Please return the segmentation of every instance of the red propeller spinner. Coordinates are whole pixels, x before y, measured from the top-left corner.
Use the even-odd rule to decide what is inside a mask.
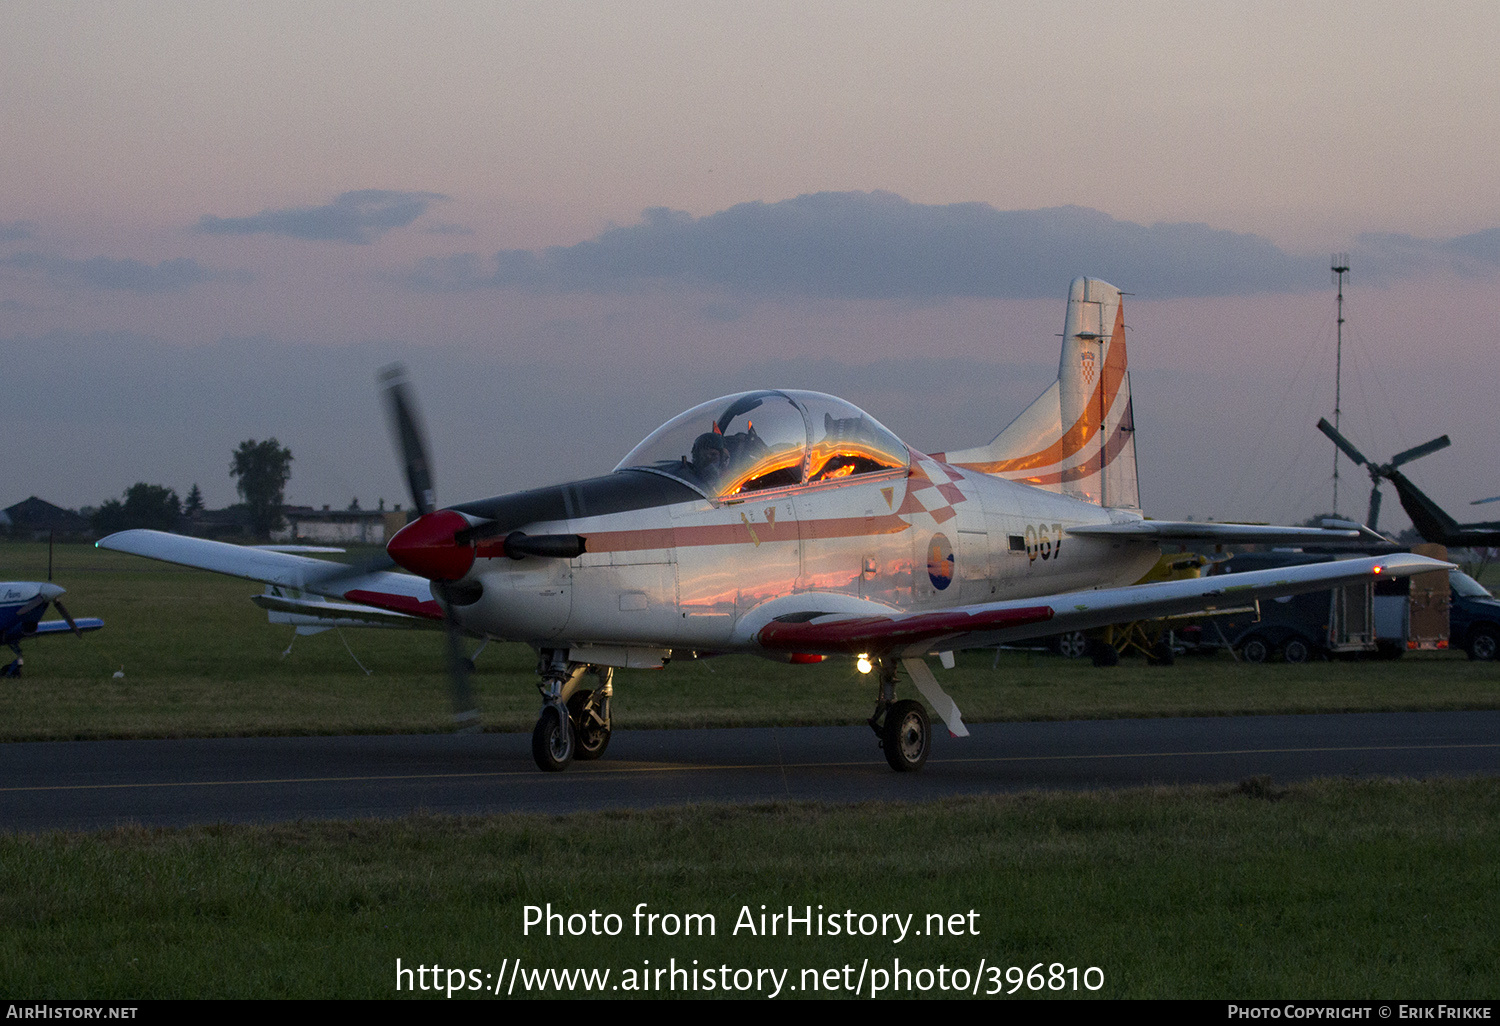
[[[472,526],[463,516],[453,510],[437,510],[420,517],[397,532],[387,545],[387,553],[398,565],[413,573],[431,580],[455,581],[465,577],[476,559],[473,543],[460,544],[455,541],[455,534]]]

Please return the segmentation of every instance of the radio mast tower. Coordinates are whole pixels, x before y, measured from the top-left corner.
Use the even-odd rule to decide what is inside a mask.
[[[1337,308],[1336,381],[1334,420],[1335,430],[1339,429],[1341,410],[1341,371],[1342,349],[1342,329],[1345,322],[1342,313],[1344,280],[1349,271],[1349,253],[1333,254],[1331,261],[1331,268],[1337,288]],[[1335,455],[1333,475],[1333,513],[1337,516],[1338,510],[1339,468],[1340,456],[1339,447],[1335,445]]]

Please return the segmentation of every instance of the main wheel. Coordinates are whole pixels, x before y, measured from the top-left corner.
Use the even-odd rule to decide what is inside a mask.
[[[1489,626],[1478,626],[1471,631],[1466,647],[1466,652],[1471,660],[1488,661],[1494,661],[1500,654],[1500,641],[1494,628]]]
[[[1264,663],[1270,658],[1270,647],[1262,636],[1256,634],[1244,639],[1241,645],[1241,655],[1246,662],[1253,663]]]
[[[1112,667],[1119,665],[1119,653],[1113,645],[1101,639],[1091,639],[1088,643],[1092,664],[1097,667]]]
[[[591,714],[590,701],[593,695],[593,690],[579,690],[568,699],[567,706],[575,737],[574,758],[580,761],[591,761],[600,758],[608,747],[612,731],[609,726],[601,723]]]
[[[1307,662],[1311,654],[1310,649],[1306,642],[1299,638],[1294,637],[1287,640],[1284,644],[1282,650],[1283,657],[1287,663],[1298,664]]]
[[[1081,631],[1072,631],[1057,636],[1055,643],[1056,651],[1065,658],[1074,659],[1082,658],[1088,654],[1089,646],[1089,638]]]
[[[532,742],[533,757],[538,767],[545,771],[554,772],[566,769],[573,759],[575,752],[575,739],[570,719],[562,707],[554,703],[548,703],[543,709],[533,733]]]
[[[913,772],[921,769],[929,755],[931,743],[931,730],[928,716],[922,704],[913,700],[903,700],[892,704],[886,713],[882,731],[882,748],[891,767],[898,772]]]
[[[1157,666],[1172,666],[1175,661],[1175,654],[1169,642],[1163,639],[1152,647],[1151,654],[1148,658],[1148,665]]]

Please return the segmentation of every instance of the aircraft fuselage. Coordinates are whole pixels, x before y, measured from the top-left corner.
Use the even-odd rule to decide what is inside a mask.
[[[1070,526],[1110,522],[1112,512],[1083,501],[952,466],[913,452],[910,468],[763,491],[715,503],[675,481],[642,471],[621,471],[601,479],[453,507],[487,521],[573,507],[578,515],[511,522],[529,534],[575,534],[586,539],[586,551],[575,559],[509,558],[498,540],[480,542],[462,584],[479,584],[477,600],[455,608],[461,624],[477,633],[573,650],[576,658],[606,665],[655,665],[672,651],[718,652],[756,649],[745,629],[756,610],[779,598],[811,592],[844,601],[844,611],[919,612],[1136,582],[1160,555],[1156,543],[1069,537]]]

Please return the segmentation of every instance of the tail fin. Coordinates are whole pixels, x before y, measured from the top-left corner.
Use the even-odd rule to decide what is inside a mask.
[[[1079,277],[1071,282],[1058,379],[988,445],[944,454],[947,462],[1103,505],[1129,509],[1140,509],[1133,419],[1121,292],[1102,280]]]

